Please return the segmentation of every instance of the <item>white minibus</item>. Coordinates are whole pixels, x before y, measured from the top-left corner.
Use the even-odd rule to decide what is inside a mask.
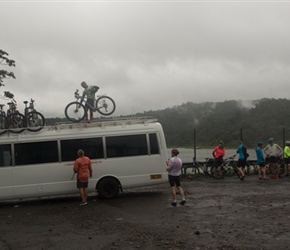
[[[77,157],[77,151],[81,148],[92,161],[93,175],[89,182],[89,192],[97,191],[100,196],[106,198],[116,197],[121,189],[155,185],[167,181],[166,162],[168,155],[165,138],[161,124],[152,118],[127,118],[123,119],[102,120],[86,124],[82,123],[60,124],[53,126],[46,126],[38,132],[25,131],[19,134],[7,133],[0,136],[0,200],[40,198],[62,195],[77,194],[76,178],[73,174],[73,164]]]

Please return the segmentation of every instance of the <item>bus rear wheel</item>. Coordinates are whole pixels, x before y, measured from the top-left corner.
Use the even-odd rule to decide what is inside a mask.
[[[108,198],[113,198],[117,196],[119,194],[120,186],[119,188],[119,183],[116,179],[112,178],[105,178],[101,180],[100,180],[97,186],[97,191],[100,197],[110,199]]]

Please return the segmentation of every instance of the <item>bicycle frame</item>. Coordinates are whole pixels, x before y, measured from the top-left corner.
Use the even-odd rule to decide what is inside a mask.
[[[82,101],[85,103],[82,105],[87,106],[93,111],[94,112],[95,112],[101,109],[101,108],[91,106],[87,101],[87,100]],[[83,103],[78,100],[81,99],[81,97],[79,93],[79,90],[77,89],[74,94],[77,101],[82,104]],[[103,94],[101,95],[97,95],[97,98],[94,98],[94,103],[95,105],[98,98],[99,100],[99,98],[107,95]],[[105,105],[106,106],[106,103],[104,103],[104,106],[102,106],[103,109]]]

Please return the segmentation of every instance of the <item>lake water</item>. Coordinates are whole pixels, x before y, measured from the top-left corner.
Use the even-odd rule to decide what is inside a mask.
[[[178,149],[180,152],[179,156],[184,163],[191,162],[193,162],[192,161],[194,154],[194,149],[186,148],[178,148]],[[199,161],[205,161],[205,158],[212,158],[212,152],[213,148],[211,149],[196,149],[196,159]],[[255,149],[248,149],[248,154],[250,155],[248,159],[251,160],[256,160],[256,156]],[[234,155],[235,153],[236,155],[236,149],[226,149],[226,154],[224,158],[226,158]],[[168,154],[170,157],[171,153],[171,149],[168,149]],[[236,159],[238,159],[238,155],[237,154]]]

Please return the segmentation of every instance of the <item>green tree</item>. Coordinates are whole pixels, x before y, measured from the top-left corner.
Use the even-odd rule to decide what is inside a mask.
[[[3,65],[8,65],[10,67],[15,67],[15,61],[8,58],[9,54],[6,52],[0,49],[0,64]],[[11,78],[11,77],[15,79],[16,78],[13,72],[5,71],[7,70],[0,69],[0,87],[3,86],[4,86],[3,81],[6,78]]]

